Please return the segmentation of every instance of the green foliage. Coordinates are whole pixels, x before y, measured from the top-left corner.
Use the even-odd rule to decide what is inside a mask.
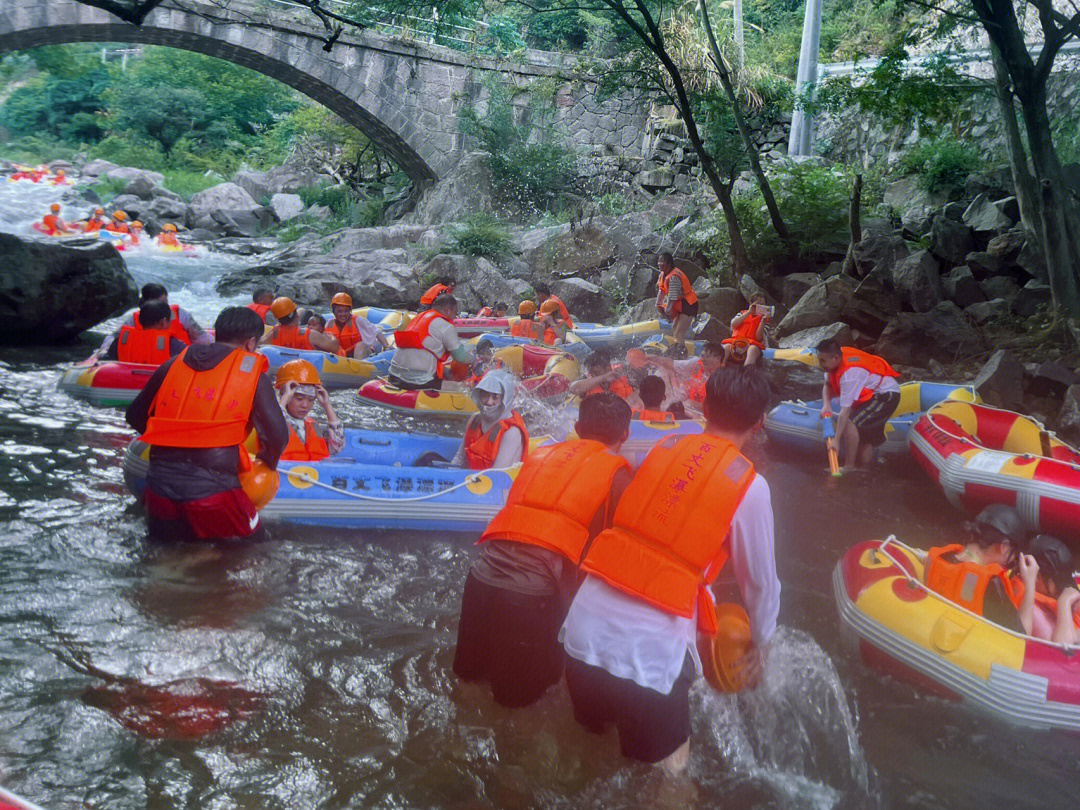
[[[118,135],[111,135],[86,150],[91,159],[104,159],[122,165],[129,165],[150,170],[159,171],[166,167],[166,157],[159,144],[151,140],[134,137],[125,137]]]
[[[945,193],[953,197],[962,191],[967,176],[981,168],[983,162],[978,150],[973,146],[951,138],[941,138],[934,141],[922,143],[905,153],[900,162],[901,171],[906,174],[917,174],[920,184],[928,191]]]
[[[163,172],[165,178],[162,184],[164,188],[174,192],[186,201],[195,194],[222,182],[220,177],[182,169],[167,168]]]
[[[0,109],[0,122],[16,137],[28,135],[53,137],[76,142],[97,141],[105,132],[104,96],[109,80],[109,74],[100,67],[77,79],[60,78],[49,75],[39,75],[11,94]]]
[[[459,226],[451,227],[449,233],[450,237],[442,252],[478,256],[496,257],[509,253],[512,246],[512,240],[506,228],[497,220],[483,213],[478,213],[469,217]]]
[[[122,193],[130,181],[122,179],[110,179],[102,177],[97,184],[93,186],[93,190],[106,202],[111,200]]]

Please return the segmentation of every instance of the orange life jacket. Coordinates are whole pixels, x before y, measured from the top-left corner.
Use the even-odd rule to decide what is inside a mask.
[[[604,580],[611,586],[676,616],[693,617],[696,606],[699,630],[713,636],[717,631],[713,598],[707,586],[716,578],[729,557],[727,538],[733,517],[755,477],[754,467],[730,441],[709,435],[664,438],[648,455],[620,502],[611,527],[597,536],[581,564],[583,570]]]
[[[550,328],[545,329],[543,337],[543,342],[547,345],[554,345],[557,339],[564,339],[566,333],[562,333],[558,330],[548,327]]]
[[[1036,606],[1040,607],[1053,617],[1055,623],[1058,615],[1058,600],[1040,592],[1036,591],[1034,599]],[[1025,585],[1017,575],[1011,578],[1010,585],[1014,599],[1014,604],[1019,608],[1025,594]],[[1080,614],[1075,609],[1072,616],[1075,627],[1080,628]]]
[[[674,415],[667,411],[662,411],[640,408],[632,409],[632,418],[643,421],[666,422],[676,421]]]
[[[294,323],[287,326],[276,326],[273,331],[273,335],[270,344],[296,350],[314,350],[308,337],[306,328],[301,329],[298,324]]]
[[[105,223],[102,219],[92,218],[85,223],[84,232],[89,233],[94,233],[100,230]]]
[[[166,361],[172,356],[170,350],[171,336],[169,330],[146,330],[129,325],[125,325],[120,329],[117,346],[117,357],[120,362],[154,365],[160,365]]]
[[[355,316],[350,316],[344,328],[338,326],[337,320],[332,320],[327,323],[325,327],[325,333],[333,336],[337,338],[340,345],[341,353],[345,355],[350,355],[355,346],[361,342],[361,336],[355,322]]]
[[[882,358],[851,347],[842,347],[842,357],[841,362],[834,371],[829,372],[828,380],[831,396],[840,396],[840,380],[844,373],[850,369],[856,367],[865,369],[872,374],[883,378],[888,377],[897,378],[901,375],[893,369],[889,363]],[[860,393],[856,401],[862,403],[869,401],[876,392],[876,388],[864,388]]]
[[[157,243],[162,246],[180,247],[176,234],[170,231],[161,231],[157,237]],[[256,306],[265,306],[267,311],[269,310],[269,305],[253,305]],[[248,307],[251,308],[254,306],[249,304]]]
[[[515,427],[522,432],[522,461],[528,454],[529,433],[518,411],[512,411],[510,417],[500,420],[487,432],[483,432],[478,415],[471,417],[464,435],[464,447],[467,466],[471,469],[483,470],[491,467],[498,453],[499,447],[508,429]]]
[[[186,345],[191,345],[191,340],[186,330],[180,321],[179,310],[179,305],[174,304],[169,306],[172,312],[168,331],[171,336],[176,338]],[[141,330],[142,326],[139,320],[139,310],[134,310],[131,314],[135,329]]]
[[[742,323],[736,328],[731,337],[723,340],[723,344],[746,343],[756,346],[761,349],[765,348],[763,343],[757,337],[759,328],[764,316],[758,315],[748,314]]]
[[[330,453],[326,440],[318,435],[315,420],[309,416],[305,421],[305,440],[301,441],[299,437],[290,424],[289,429],[289,439],[287,447],[281,456],[281,460],[294,461],[318,461],[329,457]]]
[[[424,345],[424,340],[429,336],[431,325],[436,319],[443,319],[449,323],[453,323],[449,318],[435,310],[429,310],[422,313],[410,321],[405,329],[395,331],[395,343],[397,348],[416,349],[426,351],[434,356],[437,362],[437,377],[441,379],[444,375],[444,367],[451,356],[449,352],[444,350],[440,356]]]
[[[507,498],[507,503],[487,527],[478,542],[501,539],[525,543],[560,553],[577,565],[589,538],[590,525],[598,509],[609,500],[612,480],[620,470],[630,470],[629,463],[600,442],[589,440],[573,440],[537,449],[522,465]]]
[[[574,324],[571,318],[567,306],[556,295],[550,295],[548,299],[545,299],[545,304],[547,300],[553,301],[558,305],[562,319],[565,323],[568,330],[574,329]]]
[[[540,324],[533,320],[523,318],[512,324],[510,332],[511,336],[527,338],[532,340],[539,341],[543,339],[543,335],[540,328]]]
[[[123,223],[110,222],[103,226],[104,230],[116,233],[130,234],[130,229],[128,225]]]
[[[657,286],[660,293],[663,298],[667,298],[670,280],[673,276],[677,276],[681,279],[683,288],[683,296],[680,300],[685,301],[688,306],[692,305],[698,302],[698,296],[693,290],[690,281],[684,272],[677,267],[673,267],[669,273],[665,274],[661,273],[658,279]]]
[[[172,363],[151,406],[147,428],[141,440],[151,445],[198,448],[240,446],[250,433],[250,419],[259,379],[270,365],[264,356],[236,349],[215,367],[206,371],[195,371],[184,362],[187,348]],[[247,453],[239,454],[242,469],[251,464]]]
[[[61,232],[60,226],[59,225],[60,219],[58,215],[50,213],[42,217],[42,225],[48,235],[55,235]]]
[[[271,305],[259,304],[253,302],[247,305],[247,308],[257,313],[265,323],[267,313],[270,313]]]
[[[687,397],[692,401],[700,404],[704,402],[705,398],[706,385],[709,375],[706,371],[702,360],[699,358],[689,381],[681,385]]]
[[[962,553],[965,547],[959,543],[931,549],[927,553],[925,568],[925,583],[928,588],[949,600],[979,615],[983,615],[985,593],[994,579],[1001,581],[1009,600],[1018,605],[1015,589],[1002,567],[996,564],[982,565],[968,561],[955,562],[945,559],[945,555]]]
[[[452,292],[452,288],[444,284],[438,283],[429,288],[420,298],[420,304],[430,306],[440,294]]]
[[[613,393],[620,397],[625,399],[633,394],[633,388],[625,374],[610,382],[607,388],[600,385],[595,386],[587,392],[586,396],[599,393],[604,393],[608,392]]]
[[[478,311],[475,317],[492,317],[492,311],[491,307],[485,306]]]

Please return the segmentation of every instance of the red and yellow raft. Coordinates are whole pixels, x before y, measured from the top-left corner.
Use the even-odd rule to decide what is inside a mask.
[[[924,553],[893,539],[863,542],[848,550],[833,571],[834,596],[845,633],[855,637],[865,663],[933,693],[1020,725],[1046,729],[1080,730],[1080,646],[1071,648],[1010,631],[955,604],[926,588],[922,581]]]
[[[1015,507],[1030,527],[1074,541],[1080,541],[1080,452],[1059,440],[1038,421],[1014,412],[974,403],[945,401],[930,409],[915,425],[909,439],[910,452],[954,505],[974,514],[987,505],[999,502]]]

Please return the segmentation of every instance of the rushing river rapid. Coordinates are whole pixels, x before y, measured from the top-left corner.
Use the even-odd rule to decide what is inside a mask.
[[[816,462],[775,456],[761,440],[748,451],[772,487],[782,599],[780,624],[762,686],[743,697],[717,696],[700,682],[693,693],[692,758],[686,778],[665,779],[656,769],[622,761],[614,733],[593,737],[576,726],[565,690],[553,688],[535,707],[511,711],[497,706],[483,689],[457,683],[451,668],[461,589],[473,554],[473,537],[311,529],[277,524],[258,545],[169,547],[147,543],[142,513],[124,486],[119,460],[131,434],[119,410],[97,409],[56,391],[61,369],[91,352],[90,343],[59,349],[0,349],[0,784],[48,808],[198,808],[656,808],[1074,808],[1080,795],[1080,740],[1061,734],[1024,730],[975,714],[867,670],[841,637],[829,576],[840,554],[855,541],[894,534],[922,548],[955,537],[961,519],[906,457],[836,481]],[[159,281],[206,326],[229,300],[214,293],[214,281],[237,259],[162,257],[147,253],[125,257],[137,282]],[[3,228],[22,234],[60,190],[0,184]],[[331,395],[347,425],[453,430],[419,423],[360,406],[351,390]]]

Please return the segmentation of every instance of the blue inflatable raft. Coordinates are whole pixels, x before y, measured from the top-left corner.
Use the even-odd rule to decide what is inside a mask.
[[[300,359],[306,360],[314,365],[319,374],[323,385],[328,389],[357,388],[365,382],[380,375],[377,367],[370,359],[362,360],[330,354],[322,351],[289,349],[272,345],[263,345],[257,350],[266,357],[270,364],[269,373],[272,378],[283,364],[290,361]],[[392,351],[381,353],[392,355]],[[389,360],[385,362],[388,369]]]

